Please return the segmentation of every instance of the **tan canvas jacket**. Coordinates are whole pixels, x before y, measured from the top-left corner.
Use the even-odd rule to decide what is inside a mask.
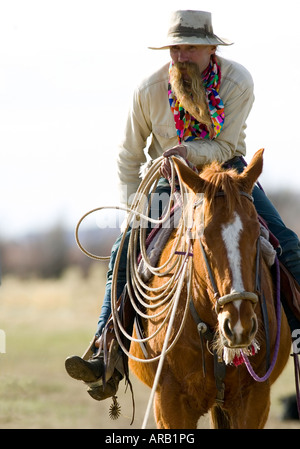
[[[173,115],[169,106],[168,93],[168,63],[151,76],[142,82],[134,92],[132,105],[128,117],[124,138],[121,144],[118,159],[118,168],[121,203],[130,203],[129,199],[136,191],[140,182],[139,175],[140,167],[146,160],[145,151],[146,147],[150,157],[154,159],[161,156],[164,151],[178,144]],[[218,57],[221,68],[221,83],[219,93],[224,104],[225,120],[222,131],[215,140],[196,140],[183,143],[187,148],[187,157],[193,164],[198,165],[216,160],[223,163],[235,156],[245,155],[246,151],[245,138],[246,120],[254,102],[253,81],[249,72],[241,64]]]

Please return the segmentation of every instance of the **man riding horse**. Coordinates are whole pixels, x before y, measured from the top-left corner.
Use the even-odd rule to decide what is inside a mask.
[[[162,176],[156,188],[156,194],[166,193],[170,194],[170,187],[167,179],[170,173],[169,156],[180,156],[197,166],[206,164],[215,160],[242,172],[245,166],[243,159],[246,153],[245,132],[247,119],[254,101],[254,89],[252,77],[244,66],[216,55],[217,47],[231,45],[232,43],[217,36],[213,31],[210,12],[181,10],[172,14],[170,26],[165,43],[151,49],[169,49],[171,58],[169,62],[141,83],[134,93],[133,100],[118,158],[119,180],[122,203],[129,204],[140,183],[139,175],[141,166],[146,160],[144,150],[151,135],[151,142],[147,153],[153,159],[165,156],[161,169]],[[122,234],[113,245],[108,271],[105,295],[92,349],[94,353],[89,361],[77,356],[70,357],[65,361],[66,370],[71,377],[88,383],[97,381],[103,376],[105,368],[103,356],[113,335],[113,328],[103,342],[103,331],[111,313],[111,290],[113,270]],[[255,185],[253,192],[254,203],[258,213],[266,222],[270,231],[277,237],[281,250],[278,256],[282,263],[292,275],[298,290],[300,282],[300,244],[297,235],[286,227],[278,213],[263,191]],[[110,372],[106,379],[105,387],[101,386],[87,390],[94,399],[101,400],[115,395],[119,382],[123,376],[123,368],[120,362],[120,350],[110,348]],[[126,283],[127,248],[130,232],[128,231],[121,255],[117,280],[117,296],[120,297]],[[287,316],[291,330],[300,329],[300,323],[289,308],[285,307]],[[156,209],[155,203],[151,208]]]

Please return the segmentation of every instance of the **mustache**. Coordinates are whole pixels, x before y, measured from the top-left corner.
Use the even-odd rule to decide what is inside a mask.
[[[173,64],[173,66],[170,73],[176,73],[176,77],[181,79],[184,75],[188,75],[188,77],[194,79],[192,78],[202,79],[200,71],[197,64],[192,62],[177,62]]]

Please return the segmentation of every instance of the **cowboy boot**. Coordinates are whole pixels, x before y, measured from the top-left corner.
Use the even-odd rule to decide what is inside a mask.
[[[88,392],[90,396],[97,400],[101,400],[116,394],[120,380],[125,376],[128,382],[128,360],[126,355],[120,348],[117,342],[114,329],[113,321],[109,320],[101,336],[101,347],[109,346],[109,350],[108,359],[105,371],[105,387],[99,380],[94,382],[89,382],[89,387]],[[127,291],[127,287],[125,286],[119,300],[118,310],[122,323],[128,334],[132,334],[133,325],[135,314]],[[127,339],[123,339],[123,343],[128,352],[130,345],[130,341]],[[101,352],[99,357],[103,356],[103,352]],[[103,359],[102,357],[102,362],[104,367]],[[102,372],[104,375],[104,371],[102,368]]]
[[[125,375],[128,379],[128,361],[117,342],[114,329],[113,320],[110,319],[101,334],[99,341],[99,349],[95,348],[95,338],[83,357],[73,356],[67,358],[65,362],[65,369],[72,378],[83,381],[89,386],[88,392],[90,396],[97,400],[102,400],[115,395],[120,381]],[[134,317],[134,310],[129,299],[126,287],[126,285],[119,300],[119,312],[123,325],[129,334],[132,332]],[[127,339],[124,346],[129,350],[130,343]],[[103,354],[108,353],[106,357]],[[89,354],[92,357],[88,358]]]
[[[103,376],[104,370],[104,365],[102,357],[94,357],[87,360],[75,355],[76,356],[71,356],[66,359],[65,363],[65,367],[67,372],[72,378],[86,382],[94,382]]]
[[[113,338],[110,344],[108,353],[107,364],[104,361],[104,352],[101,351],[87,360],[78,356],[72,356],[67,358],[65,362],[65,367],[67,372],[72,378],[82,381],[88,385],[88,392],[90,396],[97,400],[103,400],[113,396],[116,394],[120,380],[122,380],[124,373],[122,355],[116,340]]]

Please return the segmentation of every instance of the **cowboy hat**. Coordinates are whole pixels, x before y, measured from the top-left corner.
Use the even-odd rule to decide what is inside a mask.
[[[233,42],[219,37],[213,33],[213,30],[210,12],[187,10],[180,10],[172,13],[170,21],[170,25],[165,43],[161,46],[152,46],[147,48],[152,49],[167,49],[171,46],[178,45],[232,45]]]

